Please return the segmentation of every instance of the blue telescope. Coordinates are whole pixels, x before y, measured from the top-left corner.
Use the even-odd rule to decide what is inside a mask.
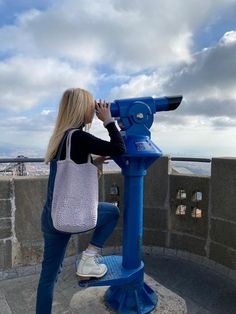
[[[153,122],[155,112],[174,110],[178,107],[182,100],[182,96],[173,96],[171,97],[160,97],[162,98],[146,97],[135,98],[116,100],[111,103],[111,113],[113,117],[118,118],[118,123],[122,130],[129,130],[128,132],[131,136],[131,134],[138,135],[136,133],[144,135],[145,128],[146,130],[145,134],[149,135],[148,129],[150,128]],[[132,131],[131,133],[130,127],[132,127]]]
[[[160,97],[162,98],[146,97],[116,100],[111,103],[111,115],[116,118],[121,129],[121,133],[125,143],[126,151],[122,156],[111,156],[116,163],[121,167],[124,178],[124,201],[123,224],[123,237],[122,256],[103,256],[100,261],[108,266],[108,273],[102,278],[98,280],[92,280],[85,282],[80,282],[80,286],[111,286],[106,292],[104,299],[106,304],[112,311],[122,314],[130,314],[134,313],[145,314],[154,310],[158,302],[158,297],[151,287],[144,282],[144,264],[141,259],[142,253],[143,215],[143,178],[147,171],[147,168],[158,158],[162,155],[161,151],[151,140],[150,128],[153,124],[154,116],[157,112],[164,111],[175,110],[180,104],[182,100],[182,96]]]

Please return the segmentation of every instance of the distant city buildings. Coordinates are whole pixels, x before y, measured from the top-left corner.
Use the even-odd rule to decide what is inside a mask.
[[[15,162],[17,161],[7,163],[1,163],[1,157],[0,160],[0,176],[34,176],[49,175],[49,165],[47,165],[43,162]],[[211,169],[211,163],[187,162],[183,162],[171,161],[172,173],[193,174],[204,175],[210,175]],[[117,164],[113,160],[109,160],[109,163],[103,165],[103,172],[120,172],[121,170]],[[18,155],[17,158],[27,158],[22,155]]]

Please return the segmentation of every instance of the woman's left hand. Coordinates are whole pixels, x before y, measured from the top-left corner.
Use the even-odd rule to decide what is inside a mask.
[[[100,156],[98,157],[95,159],[94,158],[94,163],[97,167],[98,166],[102,164],[107,164],[109,163],[105,160],[108,160],[112,158],[109,156]]]

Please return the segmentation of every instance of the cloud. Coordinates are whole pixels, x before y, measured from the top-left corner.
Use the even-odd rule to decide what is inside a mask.
[[[191,62],[191,49],[193,42],[193,34],[209,19],[209,15],[215,14],[221,10],[228,7],[231,1],[215,1],[207,0],[203,2],[195,1],[178,1],[174,2],[170,0],[162,1],[150,0],[146,1],[136,0],[132,2],[111,0],[98,1],[94,0],[89,1],[82,0],[78,1],[68,0],[55,2],[45,10],[32,9],[18,15],[15,24],[3,26],[0,31],[1,50],[20,54],[24,54],[32,56],[64,58],[88,65],[95,65],[103,63],[109,64],[111,68],[121,71],[138,71],[144,69],[172,63]]]
[[[213,117],[215,118],[210,118],[210,121],[213,127],[215,127],[217,129],[234,128],[236,127],[236,118],[222,117]]]
[[[173,92],[179,90],[185,92],[189,99],[203,101],[210,99],[223,100],[236,100],[235,82],[236,64],[236,60],[235,56],[236,52],[236,31],[231,31],[224,35],[216,46],[206,49],[195,55],[195,59],[193,63],[180,69],[174,74],[172,76],[166,86]]]
[[[10,132],[14,132],[16,134],[22,133],[27,134],[29,132],[47,132],[53,128],[53,125],[55,121],[55,113],[53,112],[49,112],[51,113],[45,114],[35,113],[29,116],[15,115],[10,115],[6,117],[5,118],[1,123],[1,128],[6,129]]]
[[[86,67],[72,67],[69,63],[54,59],[46,58],[14,57],[0,62],[0,108],[6,108],[15,111],[20,111],[30,109],[46,99],[55,97],[65,89],[71,87],[79,86],[84,87],[94,84],[96,76],[94,70]]]
[[[200,116],[203,122],[215,126],[217,121],[222,125],[234,127],[234,119],[236,116],[236,83],[235,79],[236,67],[236,31],[231,31],[224,34],[217,44],[213,47],[205,49],[193,56],[194,60],[191,64],[185,65],[179,65],[171,68],[167,68],[154,72],[150,74],[134,76],[127,83],[115,88],[111,92],[111,97],[118,98],[132,97],[153,95],[160,96],[168,96],[182,94],[184,98],[179,108],[175,111],[173,115],[169,113],[161,113],[158,120],[171,124],[186,124],[193,123],[192,116]],[[208,121],[204,117],[224,117],[213,121],[212,124]],[[201,125],[198,120],[196,124]]]
[[[43,111],[42,109],[41,115],[46,116],[50,114],[51,112],[51,110],[44,109]]]
[[[83,0],[77,1],[68,0],[51,3],[44,10],[32,9],[16,15],[15,23],[2,26],[0,30],[1,51],[10,57],[6,58],[0,62],[0,108],[8,108],[16,111],[29,109],[47,99],[57,96],[63,89],[73,86],[89,87],[97,82],[102,73],[96,74],[103,64],[112,69],[117,77],[130,75],[130,82],[117,87],[112,91],[111,96],[129,94],[127,95],[155,94],[167,91],[188,94],[193,85],[196,93],[198,84],[204,96],[220,95],[223,91],[216,87],[206,88],[204,84],[199,84],[198,77],[202,76],[206,79],[216,78],[214,67],[224,47],[232,46],[234,34],[230,33],[226,35],[215,52],[215,62],[213,56],[213,50],[209,49],[193,57],[191,51],[193,36],[194,32],[205,22],[209,19],[209,15],[229,7],[232,1],[214,1],[207,0],[203,3],[196,1],[179,1],[174,3],[170,0],[164,2],[151,0],[145,1],[137,0],[133,2],[104,0],[103,2],[92,0],[88,2]],[[171,68],[181,64],[181,68],[177,69],[175,73],[162,70],[166,67]],[[225,87],[223,93],[229,95],[229,84],[225,83]],[[208,64],[208,71],[201,70],[201,65]],[[151,69],[150,74],[143,74],[146,68]],[[142,74],[132,76],[134,71],[140,71]],[[229,61],[228,70],[232,70]]]
[[[229,8],[233,9],[236,0],[175,1],[169,0],[164,1],[154,0],[141,1],[111,0],[97,1],[75,0],[58,0],[30,9],[17,11],[14,18],[6,19],[7,24],[0,27],[0,103],[0,108],[4,113],[0,128],[0,144],[6,140],[6,130],[8,135],[7,140],[14,145],[18,144],[46,148],[55,120],[54,102],[65,88],[79,86],[104,94],[111,88],[110,99],[145,95],[162,96],[166,95],[183,94],[184,98],[180,107],[172,112],[162,112],[155,116],[155,122],[153,126],[152,138],[160,144],[164,151],[177,151],[196,152],[204,148],[210,154],[221,150],[216,141],[220,140],[228,152],[232,151],[236,120],[235,55],[235,40],[236,32],[232,30],[224,35],[214,47],[210,46],[196,53],[196,37],[208,27],[213,28]],[[99,121],[95,121],[91,133],[108,139],[107,133]],[[35,106],[39,106],[37,114],[35,110]]]

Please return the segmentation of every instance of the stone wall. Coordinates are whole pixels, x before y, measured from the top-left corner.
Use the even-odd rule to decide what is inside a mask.
[[[236,270],[236,159],[224,158],[225,159],[215,158],[212,161],[211,190],[211,200],[209,208],[210,212],[209,229],[209,258],[232,269]]]
[[[144,249],[153,252],[159,248],[164,248],[168,252],[182,256],[187,255],[195,256],[200,260],[208,261],[212,265],[219,265],[226,272],[235,277],[236,261],[236,159],[231,158],[212,158],[212,177],[205,176],[170,174],[168,157],[163,157],[158,160],[148,169],[148,173],[144,180],[144,200],[143,213],[144,217],[143,240]],[[0,271],[7,270],[15,267],[35,265],[41,262],[43,241],[40,229],[40,213],[46,197],[47,177],[0,177]],[[123,176],[119,173],[106,173],[100,180],[100,201],[106,201],[119,204],[121,215],[117,228],[106,244],[106,248],[111,248],[115,252],[120,251],[122,246],[122,217],[124,208],[123,199]],[[67,256],[75,255],[86,247],[92,232],[78,236],[73,236],[67,251]]]
[[[15,178],[0,177],[0,270],[5,269],[9,269],[13,267],[17,267],[34,265],[40,263],[42,259],[43,247],[43,242],[40,224],[40,215],[46,197],[47,181],[48,177],[13,177]],[[67,256],[73,255],[77,252],[78,242],[78,237],[73,236],[70,242],[67,252]]]

